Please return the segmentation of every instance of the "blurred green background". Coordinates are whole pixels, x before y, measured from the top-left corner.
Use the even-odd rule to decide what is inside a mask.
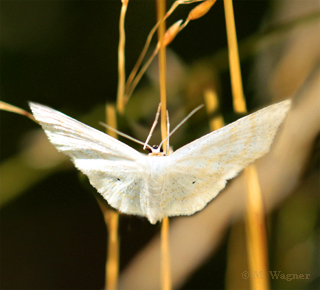
[[[120,1],[11,1],[1,0],[1,100],[28,110],[27,101],[33,101],[48,105],[74,117],[79,117],[93,111],[92,123],[104,120],[103,106],[106,101],[111,102],[116,100],[118,28]],[[20,194],[4,203],[1,209],[1,275],[0,279],[1,289],[103,289],[106,245],[106,231],[102,215],[91,189],[85,182],[79,182],[80,174],[65,161],[59,168],[46,171]],[[187,71],[216,52],[227,47],[223,3],[219,0],[206,16],[189,24],[169,46]],[[154,0],[130,1],[126,21],[127,42],[126,49],[126,68],[129,73],[142,48],[149,31],[155,23],[156,14]],[[31,136],[38,127],[35,123],[19,115],[1,111],[1,164],[14,160],[29,145]],[[151,226],[145,218],[120,216],[120,261],[122,270],[138,250],[144,246],[159,229],[159,225]],[[192,276],[183,289],[225,289],[227,238],[217,252]],[[258,31],[271,9],[270,1],[234,1],[234,7],[238,37],[240,41]],[[307,201],[301,197],[290,202],[284,216],[276,212],[270,220],[281,229],[290,227],[287,220],[297,216],[297,208],[308,210],[315,200],[312,194]],[[232,115],[230,84],[228,70],[219,71],[219,86],[222,97],[222,110]],[[297,240],[307,238],[314,248],[320,237],[315,237],[314,229],[319,227],[318,204],[306,226],[302,225]],[[257,103],[250,80],[254,58],[248,58],[242,65],[244,86],[249,105]],[[270,253],[271,265],[278,265],[284,251],[275,246],[283,237],[277,227],[273,227]],[[315,289],[319,282],[319,275],[318,278],[303,285],[291,283],[275,284],[273,289]],[[142,114],[134,117],[138,125],[150,128],[155,110],[146,108],[151,117],[143,115],[145,104],[140,102]],[[179,19],[185,19],[191,8],[188,4],[179,8],[168,22],[168,26]],[[18,185],[24,169],[30,173],[33,169],[13,168],[10,178]],[[139,89],[154,85],[151,78],[143,78]],[[189,132],[187,138],[172,142],[184,144],[198,136]],[[158,94],[147,96],[158,101]],[[120,121],[120,126],[126,127],[125,120]],[[189,103],[182,98],[179,104]],[[319,256],[319,247],[313,253],[317,252],[316,260]],[[318,273],[320,268],[313,268],[314,273]],[[302,233],[307,227],[310,232]],[[317,259],[312,265],[317,265]]]

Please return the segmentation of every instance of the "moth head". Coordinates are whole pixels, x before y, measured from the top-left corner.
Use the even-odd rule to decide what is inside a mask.
[[[148,156],[165,156],[165,153],[164,155],[163,150],[161,146],[157,145],[153,145],[152,147],[146,147],[146,150],[149,152]]]

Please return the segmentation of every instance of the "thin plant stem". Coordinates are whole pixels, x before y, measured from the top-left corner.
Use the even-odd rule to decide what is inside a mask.
[[[107,251],[106,274],[106,281],[105,288],[109,290],[113,290],[117,289],[117,285],[119,272],[119,252],[118,229],[118,221],[119,217],[117,212],[104,208],[104,217],[108,232],[108,246]],[[124,101],[125,75],[125,18],[129,0],[122,0],[122,4],[119,23],[119,34],[118,57],[118,81],[117,104],[117,109],[118,113],[123,114],[125,105]],[[106,104],[106,122],[110,127],[116,128],[116,110],[114,106]],[[107,129],[107,133],[117,139],[117,135],[114,131]]]
[[[247,243],[250,274],[250,280],[252,289],[256,290],[260,289],[265,290],[269,289],[267,253],[266,234],[266,230],[264,218],[264,210],[260,187],[256,170],[255,165],[250,165],[245,170],[245,174],[248,182],[247,197],[247,209],[245,223],[246,221]],[[247,113],[243,90],[239,58],[234,17],[232,0],[224,0],[226,22],[228,43],[230,70],[235,113]],[[253,273],[262,273],[263,279],[254,279]]]
[[[304,25],[309,25],[313,22],[318,20],[320,16],[320,11],[315,11],[317,12],[310,13],[284,23],[280,23],[267,28],[262,31],[257,32],[244,39],[239,42],[239,57],[244,60],[267,49],[279,41],[281,41],[285,34],[286,33],[295,28]],[[216,69],[220,71],[224,70],[228,68],[228,51],[224,48],[214,53],[211,59],[212,64]]]
[[[211,131],[217,130],[218,129],[224,126],[224,121],[222,116],[219,112],[219,102],[216,90],[210,89],[209,89],[204,92],[204,96],[208,117],[209,115],[209,123]]]
[[[180,4],[189,4],[195,2],[204,1],[202,0],[197,0],[189,1],[185,0],[181,0],[179,1],[175,1],[162,20],[159,20],[150,31],[144,46],[138,59],[127,80],[127,82],[125,88],[125,93],[128,91],[131,84],[136,75],[139,68],[140,67],[143,60],[150,45],[153,36],[159,26],[161,22],[161,21],[165,21],[174,11]]]
[[[158,53],[158,49],[156,48],[152,55],[143,67],[137,75],[137,73],[140,67],[148,49],[150,45],[153,36],[159,26],[161,22],[165,21],[174,11],[180,4],[192,4],[190,3],[205,1],[203,0],[180,0],[174,2],[171,7],[165,15],[163,19],[159,20],[150,31],[144,46],[140,55],[138,59],[127,80],[124,91],[125,97],[124,102],[127,103],[132,94],[136,86],[152,61],[157,53]],[[185,27],[190,20],[188,19],[183,25],[180,30]]]
[[[118,56],[118,81],[117,102],[117,109],[120,114],[124,113],[125,102],[124,104],[125,82],[126,77],[125,72],[125,17],[128,5],[129,0],[122,0],[122,4],[119,23],[119,35]]]
[[[105,289],[110,290],[116,290],[117,286],[119,271],[119,252],[118,229],[118,224],[119,214],[113,210],[103,207],[105,222],[107,226],[108,234],[107,259],[106,266],[106,282]],[[116,113],[115,106],[110,104],[106,104],[106,123],[113,128],[117,128],[116,119]],[[116,132],[111,130],[107,128],[107,132],[111,137],[117,138]]]
[[[167,136],[166,113],[167,108],[166,91],[166,48],[163,42],[166,29],[165,26],[165,22],[161,20],[158,30],[158,37],[160,45],[158,60],[159,58],[159,75],[160,91],[161,113],[161,129],[162,139],[165,139]],[[157,13],[158,21],[164,18],[165,8],[165,1],[161,0],[157,0]],[[163,144],[164,153],[167,151],[166,144]]]
[[[117,289],[119,270],[119,253],[118,230],[118,226],[119,214],[113,210],[107,209],[104,215],[105,216],[105,220],[108,224],[108,246],[107,251],[106,276],[106,283],[105,290],[115,290]]]
[[[130,87],[132,87],[132,83],[135,78],[136,80],[136,77],[135,77],[139,68],[140,67],[143,60],[148,49],[153,36],[155,32],[158,27],[160,22],[158,22],[152,29],[149,34],[147,38],[146,42],[142,51],[137,61],[128,78],[126,84],[125,89],[126,99],[129,99],[131,95],[132,94],[128,93]],[[148,60],[149,64],[151,63],[150,59]],[[131,91],[135,90],[134,89],[130,90]]]
[[[235,23],[234,18],[234,14],[232,0],[224,0],[225,19],[226,23],[228,44],[229,60],[231,81],[234,109],[236,113],[245,113],[247,112],[245,100],[243,90],[241,73],[237,41]]]
[[[157,54],[158,52],[158,48],[155,48],[155,49],[151,56],[148,60],[143,66],[139,72],[136,76],[131,84],[128,88],[128,91],[126,91],[125,98],[125,102],[127,103],[133,92],[135,88],[144,74],[147,69],[154,58]]]
[[[147,146],[150,139],[151,138],[155,128],[156,128],[157,123],[158,125],[158,120],[160,115],[161,103],[160,103],[158,107],[157,113],[156,114],[155,119],[153,123],[148,136],[144,144],[143,149],[144,150],[145,150]]]
[[[164,290],[168,290],[172,289],[171,282],[171,270],[170,262],[169,241],[169,219],[170,218],[166,217],[162,220],[161,231],[161,261],[162,289]]]
[[[165,0],[157,0],[157,19],[160,23],[158,30],[158,39],[160,44],[159,55],[159,71],[160,91],[161,113],[161,125],[162,141],[167,137],[166,110],[166,54],[164,42],[165,26],[165,21],[161,21],[164,18],[165,10]],[[171,277],[169,245],[169,221],[168,216],[162,220],[161,235],[161,272],[162,290],[171,290]],[[163,145],[164,152],[168,153],[167,152],[167,146],[166,141]]]
[[[147,69],[152,61],[154,59],[158,52],[160,47],[159,41],[153,53],[146,63],[144,65],[131,83],[132,84],[126,83],[130,85],[126,88],[125,94],[126,92],[125,99],[126,103],[131,96],[136,86]],[[164,42],[163,46],[167,46],[175,37],[179,32],[181,30],[180,27],[182,20],[179,20],[170,27],[166,32],[164,36]]]
[[[257,171],[255,166],[252,164],[245,169],[245,174],[247,181],[247,198],[246,223],[247,249],[248,249],[250,273],[250,281],[252,289],[266,290],[269,289],[270,284],[268,272],[267,248],[264,211],[263,202],[261,196],[261,191],[259,183]],[[263,279],[257,279],[254,277],[254,273],[262,273]]]
[[[2,101],[0,101],[0,110],[2,110],[10,112],[19,114],[27,117],[33,121],[37,123],[38,123],[35,119],[33,115],[30,113],[20,108],[4,102]]]

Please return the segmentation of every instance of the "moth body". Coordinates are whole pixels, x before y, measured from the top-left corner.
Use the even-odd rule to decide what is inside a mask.
[[[148,172],[145,183],[146,185],[145,190],[140,192],[141,205],[141,209],[150,221],[152,223],[156,223],[157,220],[162,219],[162,212],[161,203],[163,195],[164,185],[166,177],[166,172],[165,167],[167,155],[165,157],[163,153],[158,153],[154,156],[152,153],[147,156],[144,156],[144,163],[147,167],[146,173]]]

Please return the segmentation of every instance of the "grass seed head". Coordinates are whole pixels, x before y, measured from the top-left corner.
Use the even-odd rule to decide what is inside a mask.
[[[214,4],[215,4],[216,0],[208,0],[204,2],[203,2],[195,7],[195,8],[191,10],[188,16],[188,20],[194,20],[199,18],[206,14]]]
[[[180,31],[180,27],[182,22],[182,20],[180,20],[176,22],[165,32],[163,42],[164,46],[165,46],[169,45],[178,33]],[[158,50],[160,47],[160,42],[158,42],[157,47]]]

